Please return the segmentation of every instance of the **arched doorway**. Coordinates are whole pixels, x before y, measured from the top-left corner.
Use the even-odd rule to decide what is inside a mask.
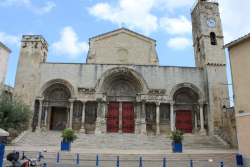
[[[179,88],[174,94],[173,99],[175,102],[175,116],[176,114],[175,123],[175,128],[185,132],[186,133],[193,133],[194,131],[197,127],[197,117],[199,108],[198,105],[198,101],[199,97],[197,93],[192,89],[188,87],[181,87],[183,88]]]
[[[70,105],[69,100],[71,97],[71,93],[67,86],[61,83],[55,83],[46,88],[44,92],[43,91],[44,100],[44,104],[45,110],[51,111],[48,113],[47,120],[47,125],[49,130],[63,130],[67,128],[68,127],[69,119],[69,107]]]
[[[147,85],[145,83],[144,79],[136,72],[130,69],[126,68],[117,68],[109,71],[104,74],[100,79],[97,85],[97,90],[107,95],[107,99],[108,103],[107,110],[108,108],[106,119],[107,117],[107,132],[112,133],[110,132],[129,133],[133,133],[135,130],[134,123],[136,118],[138,117],[139,111],[134,108],[139,105],[136,101],[136,96],[143,93],[147,89]]]

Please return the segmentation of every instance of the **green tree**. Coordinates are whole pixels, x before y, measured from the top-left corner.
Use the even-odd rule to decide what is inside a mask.
[[[7,130],[9,128],[13,128],[17,130],[23,130],[27,129],[31,116],[31,111],[29,110],[29,106],[27,106],[21,98],[17,96],[11,96],[13,95],[5,91],[1,83],[0,85],[0,128]]]

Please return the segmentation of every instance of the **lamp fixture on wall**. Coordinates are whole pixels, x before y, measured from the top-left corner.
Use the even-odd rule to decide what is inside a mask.
[[[223,113],[226,113],[227,112],[227,108],[224,104],[222,108],[223,109],[221,109]]]

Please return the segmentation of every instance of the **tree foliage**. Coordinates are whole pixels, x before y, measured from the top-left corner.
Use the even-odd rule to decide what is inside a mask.
[[[24,130],[28,127],[31,115],[31,111],[29,110],[29,106],[27,106],[21,98],[17,96],[11,96],[13,95],[9,93],[4,91],[2,84],[0,84],[0,128],[7,130],[9,128],[13,128],[17,130]]]
[[[181,143],[184,138],[183,134],[184,136],[185,133],[184,132],[179,130],[174,130],[176,131],[171,131],[169,137],[169,138],[173,140],[173,142],[177,143]]]

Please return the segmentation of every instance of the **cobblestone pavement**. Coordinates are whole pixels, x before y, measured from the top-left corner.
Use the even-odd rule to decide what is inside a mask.
[[[96,161],[80,161],[78,166],[77,164],[76,166],[76,161],[74,160],[62,160],[58,163],[54,160],[50,159],[46,159],[42,161],[42,163],[46,161],[48,167],[64,167],[62,166],[69,167],[95,167],[96,165]],[[219,161],[210,162],[206,161],[194,161],[193,163],[193,167],[221,167],[221,162]],[[167,161],[166,163],[166,167],[190,167],[190,161]],[[163,161],[142,161],[142,166],[145,167],[162,167],[163,165]],[[139,167],[139,160],[137,161],[119,161],[119,167]],[[117,167],[117,161],[99,161],[99,166],[102,167]],[[230,160],[226,159],[224,159],[224,167],[235,167],[236,165],[235,159]],[[12,164],[8,161],[4,159],[3,166],[3,167],[7,165],[8,164]]]

